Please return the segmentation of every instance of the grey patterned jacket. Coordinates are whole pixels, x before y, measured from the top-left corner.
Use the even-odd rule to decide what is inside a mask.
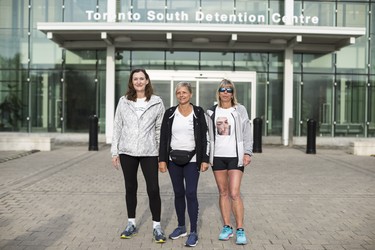
[[[152,95],[143,114],[138,118],[133,101],[126,99],[125,96],[121,97],[117,105],[114,121],[114,125],[111,149],[112,157],[121,154],[125,154],[133,156],[158,156],[158,152],[159,146],[161,125],[165,109],[162,99],[158,96]]]

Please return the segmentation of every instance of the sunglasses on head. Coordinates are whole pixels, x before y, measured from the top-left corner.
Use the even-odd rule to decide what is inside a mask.
[[[228,88],[222,87],[218,89],[218,92],[223,92],[227,91],[227,93],[233,93],[233,88]]]

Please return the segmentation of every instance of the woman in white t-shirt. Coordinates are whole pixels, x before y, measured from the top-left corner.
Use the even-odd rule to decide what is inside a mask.
[[[217,100],[218,104],[207,110],[207,113],[210,118],[208,120],[210,140],[210,160],[219,192],[219,204],[224,225],[218,239],[225,241],[234,236],[230,220],[232,211],[236,222],[236,244],[241,245],[247,244],[247,240],[243,226],[244,216],[244,208],[242,199],[240,193],[241,180],[244,172],[244,167],[250,164],[251,160],[253,142],[250,123],[246,108],[237,102],[235,85],[229,80],[225,79],[221,81],[217,91]]]
[[[185,220],[185,212],[187,207],[190,223],[190,233],[185,243],[186,246],[193,247],[198,243],[197,223],[198,219],[199,207],[197,196],[198,181],[200,173],[207,170],[209,159],[207,145],[207,125],[204,110],[200,107],[194,105],[190,103],[192,96],[192,89],[190,84],[186,82],[179,82],[176,87],[176,97],[178,101],[178,105],[167,109],[164,115],[161,131],[159,154],[159,171],[164,172],[169,171],[175,196],[174,198],[175,208],[178,220],[177,228],[168,237],[173,240],[187,235]]]

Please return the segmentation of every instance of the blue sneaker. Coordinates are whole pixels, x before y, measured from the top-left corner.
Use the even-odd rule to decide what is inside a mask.
[[[228,226],[230,225],[225,225],[222,230],[219,236],[219,240],[221,240],[225,241],[229,240],[229,238],[233,237],[233,231],[232,227]]]
[[[129,239],[136,235],[137,233],[136,227],[130,222],[129,222],[125,229],[121,234],[120,237],[123,239]]]
[[[243,228],[239,228],[238,230],[237,228],[236,235],[236,244],[239,245],[243,245],[247,244],[247,240],[244,229]]]
[[[170,239],[174,240],[187,235],[186,227],[184,226],[178,226],[169,236]]]
[[[195,247],[197,245],[198,241],[198,236],[195,232],[191,232],[188,237],[187,242],[186,240],[185,246],[190,247]]]

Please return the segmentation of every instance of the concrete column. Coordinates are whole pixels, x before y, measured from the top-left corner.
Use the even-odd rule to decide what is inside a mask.
[[[284,52],[284,84],[283,89],[284,93],[283,100],[283,114],[282,137],[282,145],[288,146],[290,141],[291,141],[293,136],[291,131],[291,127],[294,124],[290,124],[293,120],[293,48],[286,48]],[[284,15],[288,17],[285,25],[293,25],[294,7],[294,0],[284,0]]]
[[[106,65],[106,116],[105,120],[106,124],[105,128],[106,142],[107,143],[111,143],[112,141],[113,128],[113,124],[115,108],[115,99],[114,101],[115,95],[115,47],[113,46],[108,46],[107,48]]]
[[[114,101],[115,95],[115,45],[107,45],[106,66],[106,104],[105,131],[106,143],[109,144],[112,142],[113,126],[114,115],[115,109],[115,99]],[[115,17],[117,13],[117,0],[107,0],[107,12],[109,17]],[[116,22],[116,18],[108,18],[106,22]]]
[[[289,17],[287,19],[288,21],[284,24],[287,25],[293,25],[293,21],[292,18],[294,15],[294,0],[285,0],[284,3],[284,10],[285,16]]]
[[[288,146],[289,136],[289,126],[293,126],[289,122],[290,118],[293,118],[293,49],[287,48],[284,52],[284,71],[283,102],[283,114],[282,137],[282,141],[283,145]]]

